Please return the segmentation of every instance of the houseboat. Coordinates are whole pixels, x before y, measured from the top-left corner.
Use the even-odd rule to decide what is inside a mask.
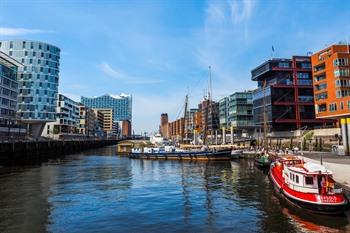
[[[321,214],[338,214],[343,213],[348,206],[349,202],[343,193],[341,188],[336,188],[335,183],[332,176],[332,172],[321,165],[304,161],[295,156],[290,156],[281,158],[272,163],[269,172],[269,176],[276,191],[282,197],[286,199],[288,203],[292,204],[295,206],[314,212]]]

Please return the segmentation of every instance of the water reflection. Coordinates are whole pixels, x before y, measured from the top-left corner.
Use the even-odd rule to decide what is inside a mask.
[[[348,217],[325,218],[321,216],[313,216],[296,211],[280,202],[274,194],[266,174],[255,168],[253,160],[244,160],[229,162],[209,162],[132,160],[114,155],[114,147],[73,155],[35,167],[4,169],[0,170],[0,182],[3,187],[0,191],[0,232],[42,232],[46,230],[54,232],[202,232],[284,232],[349,230]]]

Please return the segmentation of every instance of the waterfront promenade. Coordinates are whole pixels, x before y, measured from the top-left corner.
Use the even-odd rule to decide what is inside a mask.
[[[340,156],[327,152],[304,152],[303,156],[305,161],[320,164],[321,158],[322,155],[322,161],[324,166],[328,169],[332,171],[334,179],[342,185],[350,192],[350,157],[348,156]]]

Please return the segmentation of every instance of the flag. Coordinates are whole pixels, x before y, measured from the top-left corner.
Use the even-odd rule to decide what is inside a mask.
[[[274,50],[274,46],[272,46],[272,52],[276,51]]]

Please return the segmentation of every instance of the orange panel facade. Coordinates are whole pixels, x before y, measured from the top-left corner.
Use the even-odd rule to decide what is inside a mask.
[[[350,116],[350,68],[349,64],[350,56],[349,52],[350,46],[348,45],[333,45],[312,55],[311,59],[313,71],[313,79],[314,93],[316,116],[318,118],[332,118],[336,119],[348,116]]]

